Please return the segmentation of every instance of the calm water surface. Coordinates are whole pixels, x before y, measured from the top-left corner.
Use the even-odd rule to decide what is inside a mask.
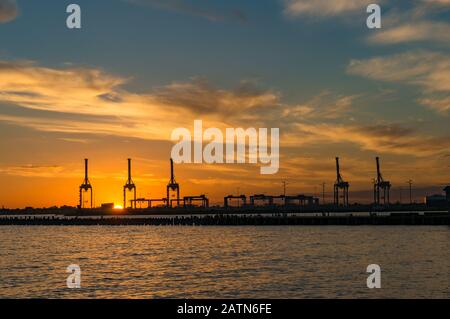
[[[449,298],[450,231],[448,227],[369,226],[365,227],[338,226],[248,227],[189,227],[149,226],[92,227],[74,226],[1,226],[0,231],[0,297],[53,298],[314,298],[423,298]],[[380,264],[382,271],[382,289],[368,289],[366,285],[366,266],[373,263]],[[82,269],[81,290],[68,289],[66,285],[66,266],[77,263]]]

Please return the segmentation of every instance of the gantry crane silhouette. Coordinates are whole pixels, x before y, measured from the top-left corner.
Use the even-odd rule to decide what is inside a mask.
[[[83,193],[90,191],[90,208],[94,207],[93,206],[93,190],[88,178],[88,159],[84,159],[85,165],[85,177],[83,183],[80,185],[79,190],[79,207],[80,209],[85,208],[84,205],[84,198]]]
[[[374,203],[378,205],[380,204],[384,204],[385,205],[390,203],[390,192],[391,184],[389,181],[385,181],[382,176],[380,169],[379,157],[376,157],[376,161],[377,177],[374,182]]]
[[[123,199],[124,201],[123,208],[126,208],[126,194],[127,190],[130,191],[134,191],[134,197],[132,201],[131,199],[131,208],[137,209],[136,208],[136,186],[132,180],[131,175],[131,160],[129,157],[128,162],[128,179],[126,183],[123,188]]]
[[[177,206],[180,206],[180,191],[179,193],[180,188],[178,183],[176,181],[174,175],[174,171],[173,160],[171,157],[170,161],[171,171],[171,177],[166,189],[167,197],[167,207],[172,207],[172,204],[170,198],[170,191],[176,191],[176,198]]]
[[[339,205],[340,193],[340,188],[342,191],[342,195],[343,203],[342,201],[343,206],[348,206],[349,201],[348,199],[348,195],[349,183],[343,180],[343,179],[340,173],[339,158],[340,157],[336,157],[336,180],[334,186],[334,203],[335,205]]]

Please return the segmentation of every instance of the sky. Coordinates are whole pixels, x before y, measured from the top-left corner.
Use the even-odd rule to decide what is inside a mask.
[[[108,202],[122,203],[122,187],[126,180],[127,158],[133,158],[133,177],[139,197],[160,198],[165,196],[165,187],[169,179],[169,159],[172,146],[171,133],[177,127],[192,129],[194,120],[201,119],[205,128],[280,128],[280,169],[276,175],[261,175],[257,164],[176,164],[174,173],[184,195],[207,194],[213,203],[222,203],[224,195],[242,193],[282,194],[284,180],[289,194],[321,194],[323,182],[329,202],[335,177],[335,157],[340,156],[342,176],[350,183],[350,202],[369,201],[375,170],[375,157],[380,156],[383,176],[393,184],[391,199],[407,199],[407,181],[413,179],[415,201],[421,201],[426,194],[440,193],[444,185],[450,184],[450,0],[377,1],[382,9],[382,29],[367,29],[367,6],[373,0],[245,0],[94,0],[52,1],[0,0],[0,206],[12,208],[29,206],[44,207],[78,204],[78,186],[83,182],[83,158],[90,158],[90,176],[96,205]],[[71,2],[81,6],[82,29],[68,29],[66,8]]]

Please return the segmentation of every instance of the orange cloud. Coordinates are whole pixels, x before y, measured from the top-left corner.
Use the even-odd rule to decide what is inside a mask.
[[[36,165],[30,164],[28,165],[16,166],[12,166],[4,168],[0,168],[0,173],[8,175],[28,177],[54,177],[63,172],[63,167],[56,165]]]
[[[447,97],[435,97],[425,98],[419,99],[419,103],[428,107],[436,111],[444,114],[448,114],[450,111],[450,96],[445,96]]]
[[[322,17],[335,16],[357,11],[365,12],[365,8],[374,1],[366,0],[336,0],[332,1],[324,0],[285,0],[285,13],[292,16],[305,15],[310,15]]]
[[[364,150],[369,150],[383,153],[402,154],[412,155],[418,157],[424,157],[446,153],[450,150],[450,137],[436,137],[419,134],[415,130],[394,125],[374,125],[370,126],[352,125],[341,125],[319,124],[315,125],[307,124],[297,124],[299,132],[297,135],[301,137],[299,143],[315,143],[319,142],[336,143],[347,143],[356,144]],[[306,135],[306,139],[302,138]]]
[[[146,139],[169,139],[173,128],[191,126],[195,118],[199,116],[208,120],[209,125],[215,127],[224,127],[227,118],[239,118],[239,112],[245,112],[249,114],[257,108],[266,108],[278,103],[278,95],[273,92],[255,89],[247,83],[242,83],[237,89],[229,91],[216,89],[204,81],[196,80],[186,83],[175,82],[164,87],[160,87],[146,94],[136,94],[120,88],[130,79],[111,75],[95,68],[69,68],[61,69],[41,67],[31,62],[4,62],[0,63],[0,102],[16,105],[28,109],[44,111],[31,117],[14,115],[0,115],[0,120],[45,131],[75,133],[88,132],[98,134],[106,134],[136,137]],[[51,116],[46,111],[62,115],[57,117]]]

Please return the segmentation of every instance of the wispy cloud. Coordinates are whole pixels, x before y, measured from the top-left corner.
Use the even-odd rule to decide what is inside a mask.
[[[367,41],[372,44],[383,44],[388,45],[413,42],[429,42],[438,43],[442,45],[449,45],[450,41],[449,32],[450,34],[450,24],[445,20],[440,20],[439,15],[449,3],[445,4],[445,0],[424,0],[420,1],[410,2],[410,6],[400,8],[395,6],[389,10],[383,16],[383,27],[370,35]]]
[[[29,116],[11,114],[0,114],[0,120],[45,131],[73,133],[82,132],[136,137],[146,139],[160,139],[167,140],[173,128],[190,126],[195,118],[200,117],[208,120],[210,126],[223,127],[227,119],[233,118],[242,121],[241,114],[249,114],[259,108],[269,108],[279,103],[277,93],[256,88],[246,82],[241,83],[236,89],[230,90],[217,89],[206,81],[195,79],[189,82],[175,82],[141,94],[132,93],[121,88],[129,79],[112,75],[95,68],[48,68],[39,66],[31,62],[14,62],[0,61],[0,102],[16,105],[29,110],[41,111]],[[54,113],[61,116],[48,116]]]
[[[421,134],[410,128],[406,128],[398,125],[340,125],[318,124],[298,124],[299,136],[309,136],[309,142],[316,142],[320,141],[330,143],[336,142],[353,143],[358,145],[364,150],[395,154],[408,154],[420,157],[424,157],[443,153],[448,151],[450,147],[450,137],[438,137],[428,136]]]
[[[71,135],[69,142],[84,142],[85,134],[93,134],[132,137],[148,140],[169,140],[172,130],[177,127],[191,127],[194,119],[202,119],[208,127],[248,127],[250,122],[252,127],[280,127],[282,134],[281,146],[292,147],[302,145],[319,145],[333,141],[359,146],[363,151],[367,149],[396,154],[431,155],[446,145],[439,137],[435,138],[397,126],[365,127],[362,123],[355,125],[351,119],[359,113],[352,108],[360,95],[338,95],[325,90],[316,96],[301,103],[285,103],[280,93],[273,90],[260,88],[253,82],[243,81],[234,89],[217,88],[204,79],[197,78],[187,82],[176,82],[139,94],[124,90],[123,86],[129,79],[115,76],[94,68],[45,68],[30,62],[0,62],[0,102],[15,105],[24,112],[0,112],[0,121],[42,131],[77,134],[82,132],[83,140]],[[423,87],[424,91],[447,91],[447,87],[435,78],[437,87],[431,84],[436,72],[442,72],[445,61],[444,56],[438,54],[425,58],[421,56],[408,59],[403,56],[371,61],[352,61],[347,72],[377,79],[392,81],[403,81]],[[437,63],[432,67],[428,65],[420,66],[419,62]],[[429,100],[422,102],[430,104],[436,101]]]
[[[425,0],[409,1],[408,6],[400,6],[399,3],[381,0],[376,2],[369,0],[336,0],[332,1],[324,0],[283,0],[285,14],[291,16],[313,16],[320,17],[343,16],[350,15],[358,12],[364,16],[366,13],[366,9],[369,4],[376,3],[382,6],[383,12],[389,12],[388,19],[392,21],[396,20],[397,22],[406,20],[403,18],[423,17],[438,10],[441,10],[450,4],[450,0]],[[386,19],[383,16],[383,21]]]
[[[404,83],[421,87],[425,98],[418,101],[437,110],[443,112],[448,110],[448,95],[450,92],[450,55],[438,52],[422,51],[413,51],[385,57],[378,57],[362,60],[351,60],[347,68],[347,72],[353,75],[357,75],[376,80]]]
[[[87,144],[89,143],[89,139],[75,138],[65,137],[60,138],[58,139],[66,142],[76,143]]]
[[[95,68],[66,68],[62,69],[41,67],[31,62],[0,62],[0,101],[26,108],[45,112],[29,117],[10,115],[2,115],[2,120],[48,131],[75,132],[92,132],[102,134],[127,135],[143,138],[162,138],[168,131],[164,129],[163,124],[169,125],[169,119],[177,123],[176,119],[170,117],[174,114],[160,103],[153,97],[142,94],[134,94],[119,87],[130,79],[111,75]],[[65,115],[57,118],[47,116],[46,111]],[[83,115],[83,119],[71,115]],[[159,123],[158,128],[153,123]]]
[[[361,12],[365,12],[365,8],[374,1],[366,0],[336,0],[332,1],[326,0],[284,0],[285,8],[284,10],[285,14],[292,16],[309,15],[323,17],[336,16],[351,13],[360,10]]]
[[[449,113],[450,111],[450,96],[445,96],[441,97],[431,97],[419,99],[419,103],[428,107],[438,112],[443,113]]]
[[[196,114],[220,114],[224,116],[230,116],[234,115],[238,112],[243,112],[253,110],[258,108],[271,107],[280,103],[280,98],[279,93],[270,90],[258,89],[252,82],[242,81],[239,86],[231,90],[218,89],[209,83],[206,79],[195,78],[190,82],[175,82],[166,86],[157,88],[153,92],[155,97],[162,103],[189,110]]]
[[[450,5],[450,0],[421,0],[423,3],[428,4],[443,6],[445,6]]]
[[[18,9],[17,4],[15,0],[0,0],[0,23],[5,23],[13,20],[17,17],[18,13]]]
[[[377,1],[376,3],[382,5],[382,28],[378,30],[374,30],[368,37],[368,42],[372,44],[381,44],[388,45],[413,42],[433,42],[448,45],[450,42],[450,24],[446,21],[440,21],[436,15],[449,6],[449,0],[421,0],[417,1],[411,1],[406,5],[401,6],[395,2]],[[336,17],[346,17],[353,16],[357,14],[363,19],[366,15],[366,7],[374,1],[362,0],[337,0],[333,1],[323,0],[284,0],[284,13],[289,17],[308,16],[321,18]]]
[[[324,91],[306,102],[290,106],[286,106],[283,110],[283,114],[285,121],[310,120],[319,120],[319,121],[335,119],[342,119],[345,117],[350,117],[352,112],[354,114],[353,106],[355,101],[360,95],[335,95],[328,91]]]
[[[436,52],[424,51],[414,51],[383,57],[377,57],[361,60],[351,60],[347,68],[347,72],[354,75],[358,75],[377,80],[396,82],[404,82],[410,84],[421,86],[428,91],[450,91],[450,55]]]
[[[26,164],[28,165],[12,166],[0,168],[0,174],[13,175],[11,176],[33,177],[55,177],[63,172],[64,168],[58,165],[46,165]]]
[[[397,26],[385,26],[385,28],[375,33],[369,37],[369,42],[379,44],[396,44],[400,43],[424,41],[431,42],[440,42],[446,44],[450,44],[450,24],[444,22],[424,21],[415,21],[412,23],[404,23]]]

